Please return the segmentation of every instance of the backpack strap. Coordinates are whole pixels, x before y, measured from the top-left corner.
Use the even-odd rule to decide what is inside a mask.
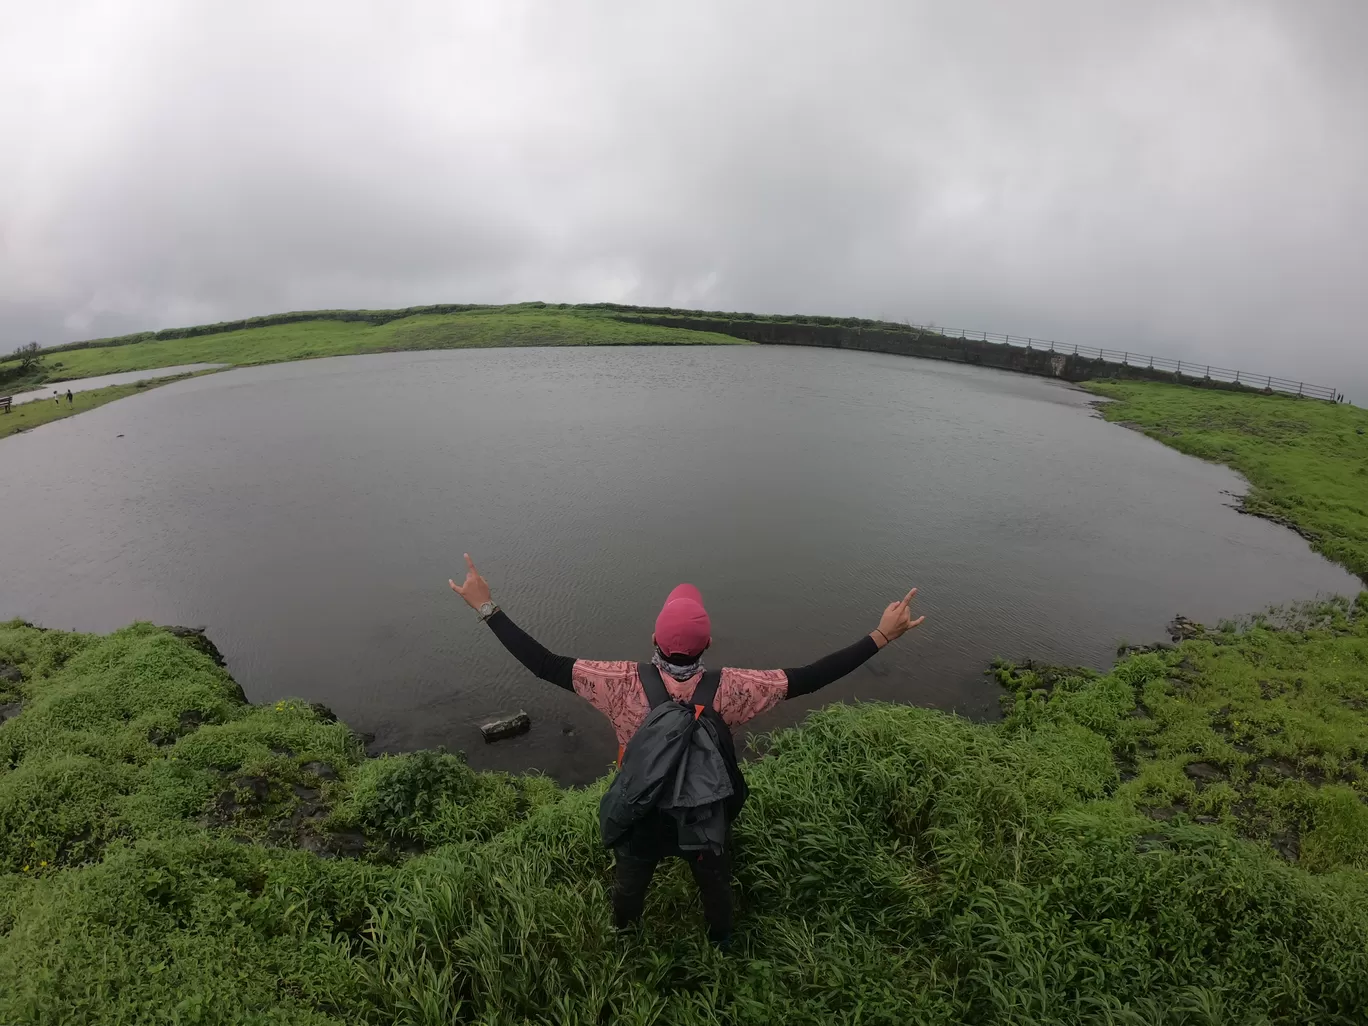
[[[639,678],[650,708],[654,709],[664,703],[672,700],[666,689],[658,668],[653,663],[639,663],[637,667]]]
[[[653,663],[639,663],[637,667],[639,678],[650,708],[654,709],[665,702],[673,700],[667,691],[658,668]],[[693,705],[697,717],[704,709],[712,707],[721,678],[721,670],[712,670],[704,673],[687,705]]]
[[[721,678],[721,670],[711,670],[704,673],[689,702],[694,707],[696,719],[705,709],[712,708]]]

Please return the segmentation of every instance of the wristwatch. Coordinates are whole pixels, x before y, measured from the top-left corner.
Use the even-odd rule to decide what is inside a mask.
[[[478,616],[481,621],[486,621],[495,613],[499,611],[499,606],[491,601],[487,601],[480,606],[477,611]]]

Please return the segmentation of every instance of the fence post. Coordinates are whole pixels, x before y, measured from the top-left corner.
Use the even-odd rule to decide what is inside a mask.
[[[1074,355],[1077,356],[1079,352],[1079,349],[1078,344],[1075,344]]]
[[[1299,383],[1298,396],[1302,396],[1304,387],[1304,383]]]
[[[1182,362],[1180,359],[1178,362],[1177,372],[1176,372],[1179,377],[1182,373]]]
[[[1271,374],[1267,379],[1266,388],[1271,389]]]
[[[1237,370],[1235,373],[1234,383],[1239,384],[1240,382],[1240,372]]]
[[[1205,377],[1208,381],[1210,378],[1210,366],[1208,365],[1206,369]]]
[[[1152,356],[1151,355],[1149,365],[1149,369],[1153,369],[1154,367],[1154,357]]]
[[[1123,365],[1128,365],[1128,355],[1129,357],[1128,351],[1123,352]]]
[[[1027,347],[1028,349],[1032,348],[1032,339],[1028,337],[1027,343]]]

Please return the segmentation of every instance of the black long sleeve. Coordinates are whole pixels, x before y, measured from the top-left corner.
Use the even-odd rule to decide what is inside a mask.
[[[573,669],[576,658],[552,653],[515,624],[502,609],[486,621],[497,638],[513,656],[538,678],[568,690],[573,690]],[[866,635],[855,643],[805,666],[784,670],[788,683],[787,697],[792,698],[811,693],[847,675],[872,657],[880,649],[872,637]]]
[[[573,688],[572,672],[575,661],[573,657],[557,655],[551,652],[517,626],[501,609],[488,618],[487,623],[495,635],[509,652],[538,678],[568,690]]]
[[[792,698],[811,693],[845,676],[857,668],[879,651],[879,646],[871,636],[866,635],[854,644],[830,654],[806,666],[784,670],[788,681],[787,697]]]

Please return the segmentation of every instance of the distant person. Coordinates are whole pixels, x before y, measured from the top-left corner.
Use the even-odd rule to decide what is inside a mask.
[[[74,401],[72,392],[69,388],[66,393],[66,398],[70,406]]]
[[[53,393],[54,399],[54,403],[60,405],[60,395],[55,389]]]
[[[624,751],[651,711],[641,673],[659,676],[669,697],[687,705],[705,676],[702,656],[712,641],[710,621],[697,587],[680,583],[669,594],[655,622],[651,662],[593,661],[553,654],[525,633],[492,600],[489,586],[466,553],[467,575],[462,585],[451,580],[448,585],[472,607],[509,652],[537,677],[578,694],[608,718],[616,731],[620,764]],[[615,926],[621,931],[642,915],[646,892],[658,861],[671,856],[686,858],[699,889],[711,941],[725,950],[730,944],[732,922],[730,821],[723,850],[684,853],[679,847],[673,822],[660,812],[637,823],[625,842],[615,847],[616,863],[612,899]],[[809,694],[853,671],[884,647],[924,621],[910,618],[909,604],[917,592],[915,588],[886,607],[876,628],[857,642],[806,666],[787,669],[753,670],[728,668],[707,676],[716,689],[709,706],[723,722],[730,748],[730,731],[788,698]]]

